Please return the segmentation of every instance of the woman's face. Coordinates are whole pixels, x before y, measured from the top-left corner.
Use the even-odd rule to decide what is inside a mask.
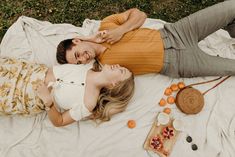
[[[132,74],[128,69],[117,64],[115,65],[107,65],[105,64],[102,68],[102,72],[105,78],[110,81],[113,85],[117,85],[116,84],[125,80],[131,77]]]

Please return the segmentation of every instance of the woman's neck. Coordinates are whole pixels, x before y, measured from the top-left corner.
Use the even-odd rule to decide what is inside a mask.
[[[92,111],[95,107],[97,103],[98,98],[100,93],[101,88],[104,87],[99,83],[100,82],[96,80],[97,76],[96,72],[95,72],[91,70],[90,69],[87,73],[86,82],[85,90],[84,101],[85,106],[87,107],[90,112],[92,112]]]
[[[87,74],[87,82],[88,80],[90,85],[91,84],[98,89],[100,89],[104,87],[107,87],[109,85],[107,80],[103,78],[101,72],[96,72],[92,70],[89,70]]]

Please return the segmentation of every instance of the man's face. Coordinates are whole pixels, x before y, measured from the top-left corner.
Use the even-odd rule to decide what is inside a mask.
[[[66,60],[71,64],[86,64],[88,63],[96,57],[95,49],[89,46],[89,44],[78,39],[74,39],[73,41],[74,45],[72,48],[66,51]]]

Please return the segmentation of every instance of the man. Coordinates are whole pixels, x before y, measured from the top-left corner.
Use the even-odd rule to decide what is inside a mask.
[[[156,30],[144,28],[139,28],[144,22],[146,18],[146,14],[136,9],[131,9],[119,14],[115,14],[102,19],[98,34],[88,37],[83,37],[65,40],[58,45],[57,52],[57,59],[59,63],[86,64],[96,57],[103,64],[119,64],[131,70],[134,74],[159,73],[174,77],[194,77],[198,76],[235,75],[235,60],[211,56],[203,52],[198,46],[198,42],[202,40],[210,34],[224,27],[230,33],[231,37],[235,37],[235,1],[231,0],[220,3],[195,13],[172,24],[166,24],[162,30]]]

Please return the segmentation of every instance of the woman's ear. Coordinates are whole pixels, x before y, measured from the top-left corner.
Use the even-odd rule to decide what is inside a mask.
[[[116,82],[113,82],[110,84],[109,85],[107,88],[110,89],[114,88],[117,84]]]
[[[82,41],[78,38],[76,37],[71,41],[75,44],[77,44]]]
[[[112,88],[114,88],[117,84],[117,82],[112,82],[111,86],[112,84]]]

